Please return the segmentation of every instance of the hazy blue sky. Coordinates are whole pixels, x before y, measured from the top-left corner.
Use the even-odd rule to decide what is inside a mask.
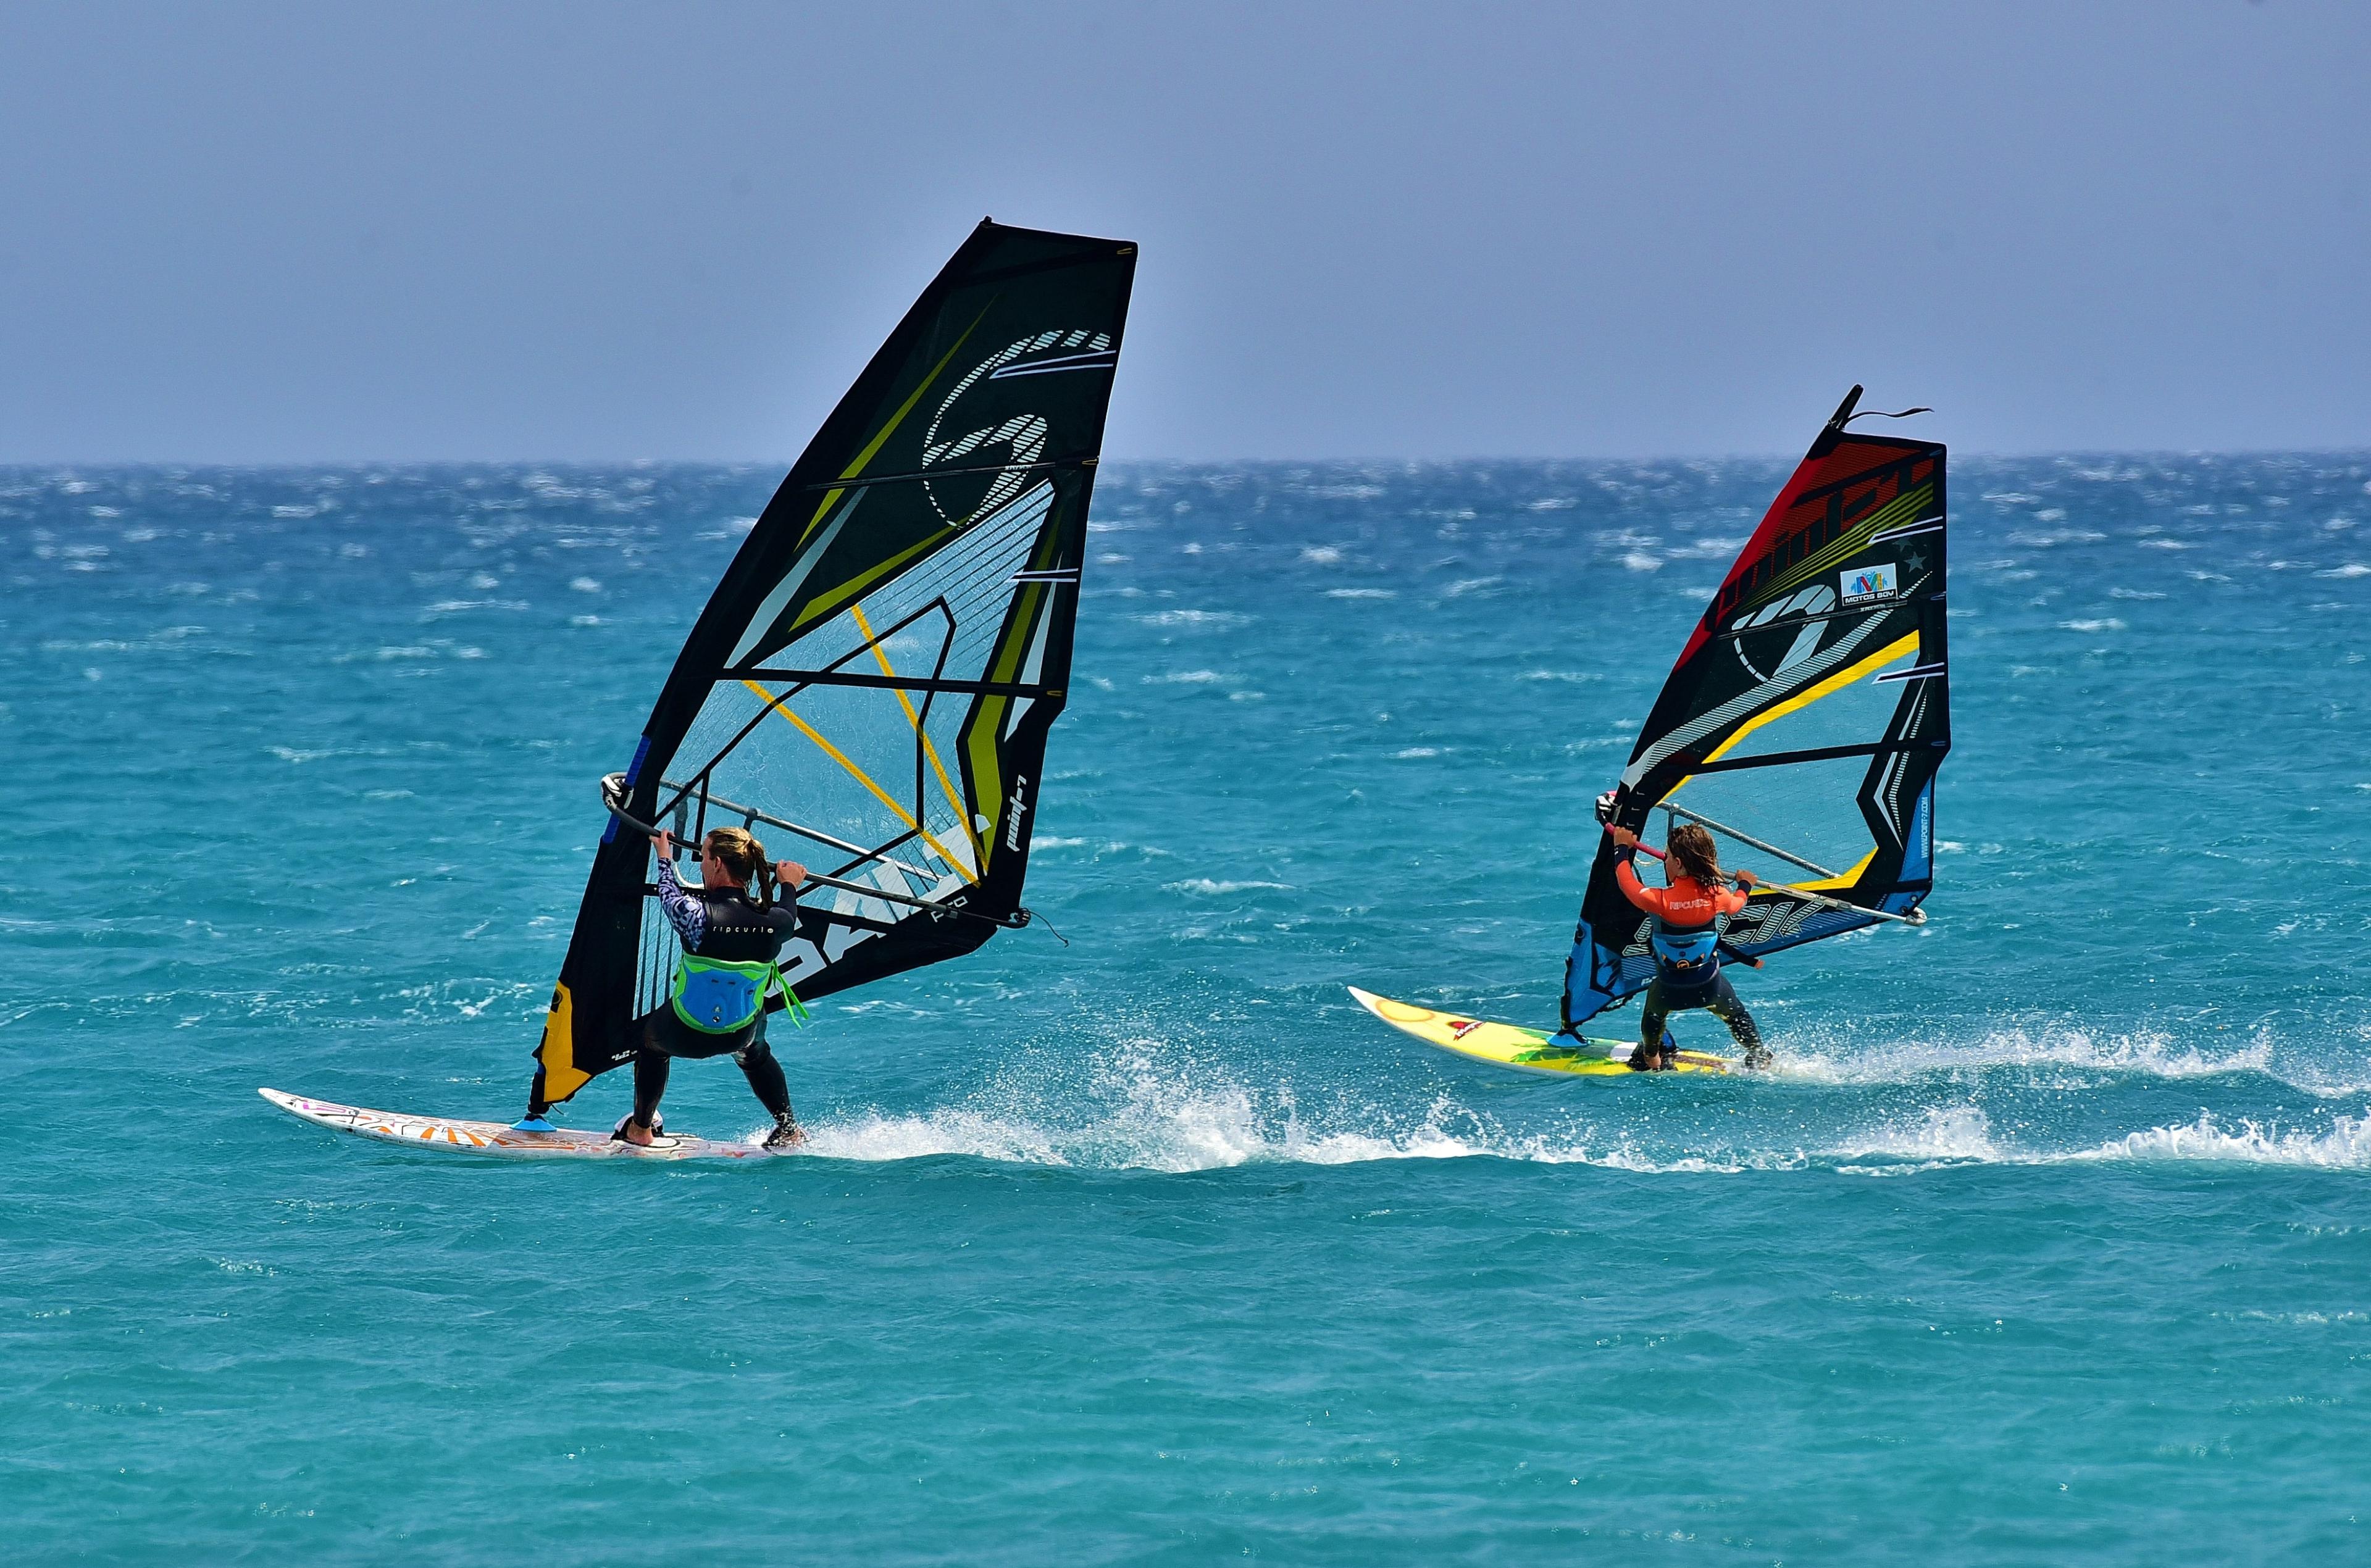
[[[1853,380],[1879,406],[1937,405],[1925,429],[1965,450],[2371,445],[2371,5],[2192,0],[2121,4],[1185,5],[546,6],[480,4],[0,6],[0,460],[791,457],[914,293],[980,217],[1135,238],[1144,248],[1109,448],[1132,456],[1602,455],[1795,451]]]

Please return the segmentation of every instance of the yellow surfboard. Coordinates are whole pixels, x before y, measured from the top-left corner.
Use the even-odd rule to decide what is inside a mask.
[[[1484,1020],[1382,997],[1352,986],[1349,993],[1373,1015],[1427,1043],[1473,1059],[1526,1071],[1566,1076],[1634,1076],[1628,1061],[1636,1042],[1582,1038],[1576,1046],[1569,1035],[1553,1041],[1545,1032],[1503,1022]],[[1731,1060],[1702,1052],[1681,1050],[1672,1055],[1676,1072],[1727,1074],[1732,1066]]]

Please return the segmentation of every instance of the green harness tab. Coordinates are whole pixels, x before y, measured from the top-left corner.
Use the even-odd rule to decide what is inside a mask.
[[[678,1020],[701,1033],[733,1034],[759,1019],[769,989],[779,989],[798,1026],[804,1028],[810,1016],[774,961],[730,961],[685,952],[676,967],[670,986],[670,1005]]]

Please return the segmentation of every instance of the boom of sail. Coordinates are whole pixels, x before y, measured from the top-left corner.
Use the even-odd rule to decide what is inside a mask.
[[[1653,813],[1706,826],[1719,837],[1724,866],[1752,870],[1761,882],[1723,935],[1725,952],[1746,959],[1891,920],[1914,923],[1932,883],[1934,782],[1949,744],[1946,605],[1945,447],[1937,444],[1853,433],[1847,428],[1862,389],[1856,386],[1823,429],[1746,544],[1700,618],[1648,717],[1617,789],[1600,810],[1608,821],[1644,834]],[[1567,967],[1563,1006],[1566,1031],[1646,986],[1656,970],[1648,944],[1649,921],[1619,891],[1611,840],[1600,842]]]
[[[626,769],[603,783],[612,815],[598,848],[538,1051],[537,1101],[556,1104],[635,1054],[632,1020],[662,1005],[679,947],[655,897],[643,827],[666,825],[694,844],[711,826],[743,826],[819,872],[781,968],[800,997],[811,999],[966,952],[1030,917],[1020,903],[1048,728],[1065,704],[1088,507],[1135,267],[1133,244],[982,223],[923,293],[821,427],[760,516],[689,633]]]

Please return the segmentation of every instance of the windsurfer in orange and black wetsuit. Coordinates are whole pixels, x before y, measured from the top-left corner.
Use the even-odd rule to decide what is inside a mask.
[[[1639,841],[1635,833],[1617,825],[1607,828],[1620,853],[1615,865],[1616,882],[1627,900],[1654,918],[1650,942],[1658,970],[1642,1003],[1640,1043],[1629,1065],[1637,1070],[1660,1070],[1671,1066],[1664,1052],[1666,1016],[1672,1011],[1703,1008],[1723,1021],[1742,1050],[1746,1067],[1767,1066],[1770,1058],[1754,1021],[1720,970],[1718,920],[1745,909],[1752,873],[1735,872],[1736,892],[1725,887],[1711,834],[1694,824],[1675,825],[1669,836],[1664,864],[1667,888],[1643,887],[1633,864]]]

